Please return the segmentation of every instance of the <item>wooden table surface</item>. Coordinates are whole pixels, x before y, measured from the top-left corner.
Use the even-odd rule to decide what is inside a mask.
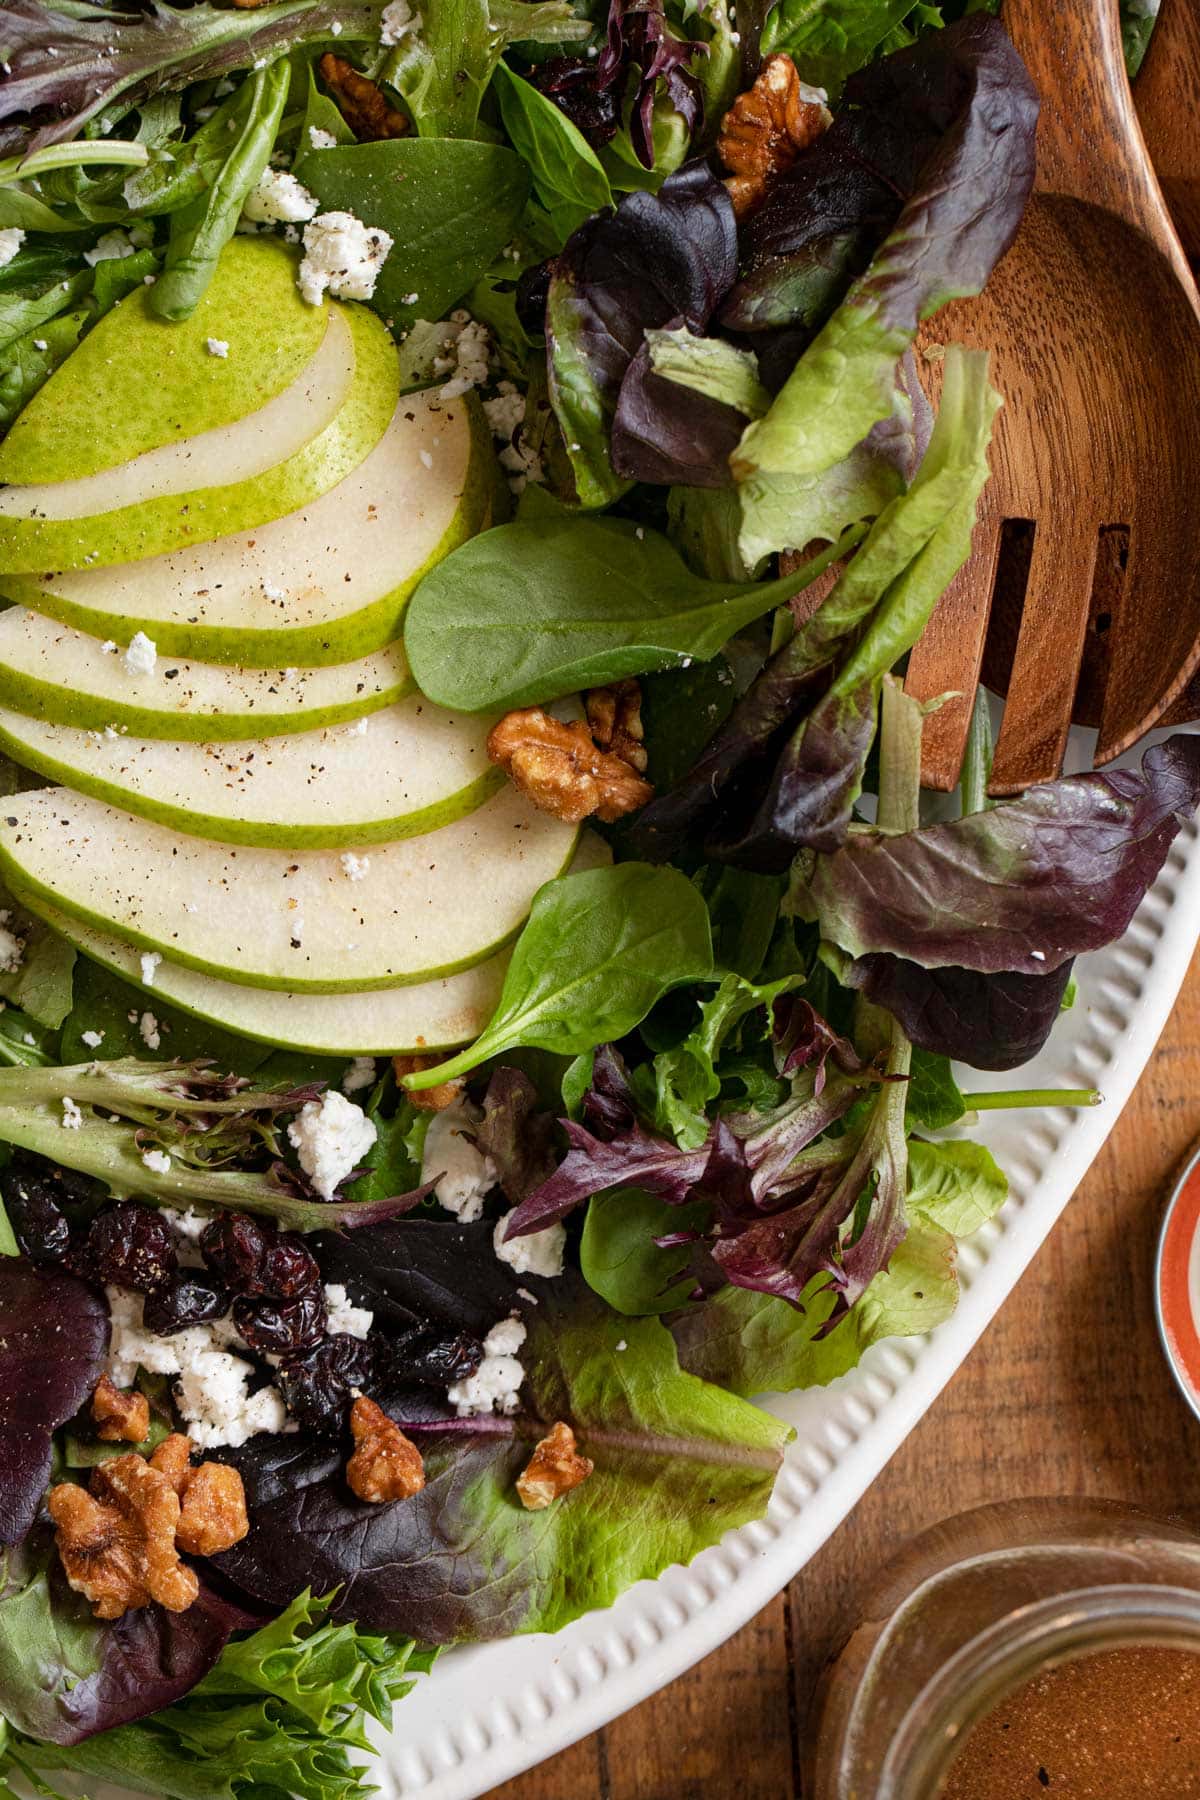
[[[1044,1494],[1108,1496],[1200,1519],[1200,1427],[1178,1395],[1158,1345],[1153,1312],[1152,1265],[1164,1189],[1200,1130],[1200,952],[1158,1049],[1100,1157],[1020,1284],[971,1356],[847,1521],[795,1581],[733,1639],[686,1675],[611,1726],[491,1794],[493,1800],[802,1800],[797,1756],[814,1677],[852,1611],[857,1588],[910,1534],[979,1502]]]

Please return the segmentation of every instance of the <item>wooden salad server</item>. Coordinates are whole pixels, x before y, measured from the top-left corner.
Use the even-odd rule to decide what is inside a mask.
[[[1143,145],[1124,68],[1116,0],[1006,0],[1003,16],[1042,96],[1035,188],[1017,239],[980,298],[949,304],[925,327],[923,367],[937,384],[936,343],[955,341],[992,350],[992,378],[1004,397],[991,448],[992,477],[981,499],[971,558],[944,596],[910,662],[906,686],[921,699],[955,694],[926,720],[923,780],[948,791],[957,781],[979,674],[1008,695],[994,760],[991,792],[1009,794],[1058,774],[1072,717],[1099,725],[1096,761],[1105,764],[1135,742],[1175,700],[1200,662],[1200,531],[1195,520],[1200,478],[1200,300]],[[1004,580],[1016,550],[1028,559],[1022,605],[1021,583]],[[993,644],[1007,639],[1012,658],[983,657],[991,621]]]
[[[1143,65],[1134,84],[1135,104],[1145,143],[1185,252],[1192,260],[1200,260],[1200,7],[1195,0],[1163,0]]]

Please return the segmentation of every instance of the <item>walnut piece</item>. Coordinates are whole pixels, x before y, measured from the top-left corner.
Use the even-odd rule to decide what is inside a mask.
[[[511,711],[495,725],[487,740],[488,758],[504,767],[511,780],[539,808],[564,821],[576,823],[593,814],[610,823],[647,803],[654,790],[621,756],[597,747],[583,722],[562,723],[537,707]]]
[[[180,1562],[175,1540],[180,1518],[180,1501],[166,1476],[132,1452],[109,1460],[94,1469],[89,1491],[69,1482],[51,1488],[46,1505],[56,1529],[56,1544],[69,1584],[92,1602],[95,1617],[109,1621],[155,1600],[171,1612],[185,1611],[198,1597],[198,1581],[195,1573]]]
[[[318,68],[322,79],[330,91],[348,125],[360,143],[399,138],[408,135],[409,121],[405,114],[391,104],[379,86],[366,77],[344,58],[328,51],[319,58]]]
[[[235,1468],[207,1460],[189,1473],[183,1493],[176,1539],[178,1547],[189,1554],[208,1556],[229,1549],[247,1535],[249,1526],[242,1476]]]
[[[762,202],[772,179],[792,166],[802,150],[822,134],[831,122],[831,115],[820,92],[803,84],[789,55],[777,54],[768,59],[752,87],[741,94],[725,115],[717,143],[718,152],[731,177],[725,183],[738,218],[753,212]]]
[[[640,716],[642,695],[637,678],[627,678],[609,686],[592,689],[586,695],[585,704],[588,726],[593,740],[600,749],[614,754],[640,774],[645,774],[648,759],[644,743],[644,732]]]
[[[417,1448],[375,1402],[360,1394],[353,1402],[350,1423],[356,1447],[347,1464],[346,1475],[350,1488],[359,1499],[373,1504],[410,1498],[425,1486],[423,1461]]]
[[[136,1390],[125,1391],[116,1387],[107,1375],[103,1375],[94,1390],[91,1405],[92,1416],[97,1426],[97,1436],[104,1442],[142,1443],[150,1433],[149,1405],[147,1397]]]
[[[192,1447],[190,1439],[182,1433],[172,1433],[155,1448],[149,1459],[150,1466],[165,1476],[181,1500],[192,1472],[190,1461]]]
[[[407,1097],[416,1109],[437,1112],[445,1109],[457,1101],[465,1086],[465,1078],[457,1078],[427,1089],[408,1092]],[[398,1082],[406,1076],[435,1066],[446,1059],[443,1053],[430,1055],[412,1054],[398,1054],[393,1057],[393,1069]]]
[[[528,1510],[542,1510],[582,1483],[593,1471],[594,1463],[577,1452],[575,1435],[571,1427],[559,1420],[537,1445],[528,1463],[515,1484],[523,1506]]]

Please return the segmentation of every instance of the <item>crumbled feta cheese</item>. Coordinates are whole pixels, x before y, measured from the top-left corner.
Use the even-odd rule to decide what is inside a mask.
[[[336,211],[320,214],[305,227],[303,238],[305,253],[298,274],[301,296],[309,304],[318,304],[327,291],[342,299],[367,300],[373,295],[377,279],[393,244],[392,236],[378,228],[369,227],[350,212]]]
[[[169,1154],[159,1149],[152,1149],[143,1152],[141,1159],[145,1167],[156,1174],[165,1175],[171,1169],[171,1158]]]
[[[139,629],[132,638],[122,658],[122,665],[127,674],[138,677],[153,674],[156,665],[157,657],[156,643]]]
[[[43,352],[49,348],[48,340],[44,338],[34,338],[33,345],[36,350]]]
[[[318,126],[310,126],[308,132],[311,148],[317,150],[337,147],[338,141],[334,134]]]
[[[0,912],[0,973],[15,974],[20,970],[25,948],[24,941],[11,929],[10,922],[11,915],[7,912]]]
[[[309,1177],[317,1193],[328,1202],[334,1198],[338,1184],[357,1167],[376,1141],[376,1127],[358,1106],[333,1089],[328,1089],[319,1101],[308,1101],[288,1127],[289,1140],[297,1152],[301,1167]]]
[[[616,1353],[624,1352],[628,1347],[627,1340],[621,1339],[616,1343],[615,1347]]]
[[[83,1123],[83,1114],[76,1102],[70,1096],[62,1096],[62,1116],[60,1120],[60,1126],[65,1129],[76,1130],[80,1129]]]
[[[460,1417],[495,1413],[510,1414],[516,1410],[519,1392],[524,1379],[524,1369],[516,1355],[526,1338],[526,1327],[519,1319],[506,1319],[495,1325],[484,1340],[484,1358],[474,1375],[452,1385],[447,1395]]]
[[[439,398],[446,401],[460,397],[470,389],[486,382],[489,374],[490,339],[486,326],[476,321],[472,320],[463,326],[454,341],[455,373],[439,390]]]
[[[157,1051],[161,1045],[161,1033],[156,1016],[148,1010],[141,1014],[139,1022],[139,1032],[146,1047],[152,1051]]]
[[[556,1278],[563,1273],[566,1232],[562,1224],[556,1222],[539,1231],[505,1241],[504,1234],[511,1214],[507,1214],[496,1223],[493,1242],[496,1257],[520,1275],[530,1274],[547,1278]]]
[[[140,957],[140,973],[142,982],[149,987],[153,985],[158,968],[163,960],[160,952],[143,952]]]
[[[206,349],[208,354],[219,359],[227,359],[229,352],[229,341],[209,336],[206,340]]]
[[[103,1041],[105,1034],[103,1030],[89,1030],[81,1032],[81,1042],[90,1049],[97,1049]]]
[[[510,440],[525,417],[526,407],[525,398],[511,381],[499,382],[497,397],[483,401],[483,410],[493,434],[497,439]]]
[[[370,1309],[356,1306],[350,1301],[345,1286],[340,1284],[324,1284],[324,1294],[326,1313],[326,1328],[329,1333],[346,1335],[365,1340],[372,1327],[374,1315]]]
[[[177,1237],[189,1243],[197,1243],[202,1235],[209,1222],[209,1215],[201,1213],[190,1207],[184,1210],[165,1207],[159,1209],[159,1215]]]
[[[119,228],[102,235],[93,249],[84,252],[84,262],[94,267],[97,263],[108,260],[118,260],[132,255],[137,247],[130,234]]]
[[[360,856],[352,852],[348,851],[341,854],[340,863],[343,873],[347,879],[353,882],[364,880],[370,871],[370,856]]]
[[[342,1080],[342,1091],[348,1094],[369,1088],[374,1085],[376,1077],[376,1064],[373,1056],[360,1056],[353,1059],[347,1068]]]
[[[496,1169],[493,1160],[478,1149],[469,1137],[482,1119],[482,1111],[464,1098],[432,1116],[426,1132],[422,1156],[422,1183],[435,1182],[434,1193],[438,1203],[466,1224],[480,1217],[486,1197],[496,1184]]]
[[[175,1389],[176,1399],[194,1446],[201,1449],[224,1445],[237,1446],[260,1432],[279,1432],[287,1426],[286,1410],[277,1388],[266,1387],[253,1394],[246,1392],[254,1371],[251,1364],[222,1347],[234,1336],[227,1320],[191,1327],[167,1337],[150,1332],[144,1327],[142,1296],[116,1287],[107,1288],[111,1322],[108,1374],[117,1386],[131,1386],[140,1367],[148,1373],[178,1377]]]
[[[267,168],[245,201],[242,216],[251,222],[265,224],[305,222],[312,219],[318,210],[319,202],[290,171]]]
[[[5,266],[13,260],[18,253],[25,239],[25,231],[15,227],[0,229],[0,267]]]
[[[380,23],[380,41],[383,46],[390,47],[399,44],[408,33],[420,31],[422,24],[421,14],[413,12],[409,0],[392,0],[382,11]]]

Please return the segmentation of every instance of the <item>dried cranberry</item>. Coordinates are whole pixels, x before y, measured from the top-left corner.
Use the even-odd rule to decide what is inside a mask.
[[[71,1247],[70,1226],[58,1203],[52,1181],[35,1172],[16,1167],[8,1167],[0,1175],[0,1196],[21,1250],[36,1263],[60,1263],[68,1256]]]
[[[320,1293],[310,1292],[291,1299],[279,1300],[239,1298],[233,1306],[233,1321],[248,1346],[262,1354],[285,1354],[311,1347],[323,1337],[325,1328],[325,1308]]]
[[[205,1227],[200,1240],[200,1248],[207,1266],[231,1292],[243,1294],[262,1293],[261,1274],[268,1247],[268,1232],[254,1218],[242,1213],[222,1212]]]
[[[387,1346],[389,1373],[403,1382],[440,1387],[447,1387],[474,1374],[483,1360],[484,1348],[479,1340],[464,1332],[448,1333],[433,1326],[406,1331],[391,1339]]]
[[[320,1288],[320,1272],[317,1262],[299,1235],[293,1232],[278,1232],[270,1235],[259,1277],[260,1292],[279,1299],[292,1299]]]
[[[171,1233],[166,1223],[155,1210],[133,1201],[121,1201],[102,1212],[92,1222],[87,1241],[87,1255],[92,1268],[100,1281],[130,1288],[146,1293],[164,1284],[176,1273],[177,1259]]]
[[[199,1278],[194,1271],[181,1271],[170,1280],[147,1295],[143,1308],[143,1321],[148,1329],[160,1335],[169,1335],[186,1328],[222,1317],[229,1309],[230,1300],[227,1291],[216,1282]]]
[[[279,1367],[276,1379],[289,1412],[304,1429],[323,1434],[338,1433],[344,1426],[351,1390],[368,1388],[374,1374],[374,1350],[370,1342],[344,1334],[332,1334],[322,1339],[314,1348],[286,1357]]]
[[[614,137],[620,124],[620,85],[606,80],[593,61],[578,57],[560,56],[547,61],[532,73],[529,79],[577,128],[593,148],[600,148]]]

